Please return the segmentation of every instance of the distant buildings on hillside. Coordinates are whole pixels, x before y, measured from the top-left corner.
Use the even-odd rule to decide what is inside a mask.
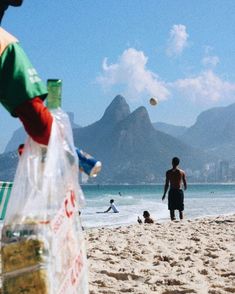
[[[206,164],[202,170],[198,170],[194,171],[190,170],[191,169],[186,170],[189,182],[213,183],[214,182],[235,182],[235,165],[230,165],[229,161],[223,160],[219,160],[218,162]]]
[[[198,170],[184,169],[187,175],[187,179],[189,183],[235,183],[235,164],[230,164],[229,161],[224,160],[220,160],[214,163],[209,163],[204,166],[202,170]],[[82,173],[80,173],[80,183],[83,184],[92,184],[90,183],[96,184],[100,181],[95,181],[100,179],[98,176],[95,180],[93,177],[92,181],[86,176]],[[138,184],[160,184],[164,183],[165,175],[160,175],[160,176],[152,178],[152,181],[146,182],[138,182]],[[101,185],[102,184],[110,184],[110,183],[102,181]],[[128,184],[130,183],[118,183],[120,184]]]

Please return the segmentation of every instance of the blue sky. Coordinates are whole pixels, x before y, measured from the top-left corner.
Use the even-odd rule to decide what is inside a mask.
[[[61,78],[63,82],[63,96],[62,109],[75,113],[75,122],[84,126],[99,120],[106,108],[117,94],[123,94],[132,110],[143,105],[147,108],[152,122],[161,121],[178,125],[190,126],[194,123],[198,114],[204,110],[212,107],[229,105],[235,101],[235,0],[174,0],[89,0],[49,1],[25,0],[21,8],[9,8],[2,23],[3,27],[17,37],[44,82],[49,78]],[[13,131],[21,126],[18,120],[11,117],[4,108],[0,106],[0,123],[2,132],[0,140],[0,152],[3,150]],[[157,97],[159,104],[153,107],[149,104],[149,97]]]

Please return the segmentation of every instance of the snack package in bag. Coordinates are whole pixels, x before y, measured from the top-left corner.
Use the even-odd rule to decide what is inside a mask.
[[[24,151],[19,161],[4,224],[2,231],[2,246],[1,250],[2,264],[2,294],[17,294],[21,293],[36,294],[88,294],[87,268],[85,244],[79,216],[79,208],[83,205],[84,199],[82,191],[78,183],[78,161],[73,141],[71,126],[67,115],[60,108],[52,111],[53,121],[51,136],[48,147],[35,143],[31,138],[27,139]]]

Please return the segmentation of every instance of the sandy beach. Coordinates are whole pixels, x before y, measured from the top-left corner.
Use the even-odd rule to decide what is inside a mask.
[[[89,266],[90,294],[105,294],[128,293],[149,294],[153,293],[166,294],[181,294],[185,293],[214,294],[235,293],[235,215],[182,221],[136,225],[114,228],[100,228],[90,229],[85,231],[87,243],[88,262]]]

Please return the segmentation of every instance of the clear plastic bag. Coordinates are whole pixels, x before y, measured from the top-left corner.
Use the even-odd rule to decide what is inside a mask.
[[[60,108],[52,111],[54,118],[50,140],[47,147],[35,143],[32,139],[28,138],[22,155],[19,161],[2,232],[2,265],[3,293],[14,294],[25,292],[32,294],[88,294],[87,265],[85,243],[79,216],[79,209],[84,203],[84,197],[78,182],[78,161],[74,146],[72,132],[68,116]]]

